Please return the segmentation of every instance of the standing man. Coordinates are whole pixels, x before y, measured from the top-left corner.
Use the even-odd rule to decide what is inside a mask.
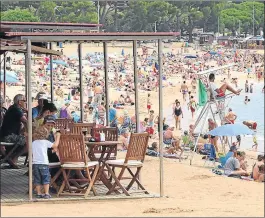
[[[208,120],[208,127],[209,131],[210,131],[216,128],[217,126],[216,122],[212,121],[214,120],[210,118]],[[211,142],[214,146],[216,150],[217,153],[218,151],[218,144],[217,146],[218,137],[216,136],[211,136],[210,139],[211,137]]]
[[[183,96],[183,100],[186,101],[186,97],[188,92],[188,87],[185,80],[184,82],[183,80],[182,86],[181,84],[180,92],[182,92]]]
[[[101,105],[102,98],[103,90],[99,83],[97,83],[95,87],[94,95],[95,94],[94,102],[98,104],[99,105]]]
[[[227,115],[225,116],[225,120],[226,124],[234,124],[236,119],[237,119],[237,115],[233,112],[231,108],[229,108],[228,111]]]

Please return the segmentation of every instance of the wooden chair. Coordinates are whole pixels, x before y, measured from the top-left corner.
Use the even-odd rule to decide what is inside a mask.
[[[91,131],[94,125],[93,123],[72,123],[69,125],[70,133],[73,134],[78,134],[76,135],[84,134],[82,133],[83,129],[86,129],[87,130],[87,134],[91,134]]]
[[[139,188],[143,189],[139,191],[144,192],[148,195],[148,193],[142,185],[139,180],[139,177],[141,169],[142,169],[145,156],[148,144],[149,137],[149,133],[132,133],[131,135],[129,144],[127,152],[125,159],[117,160],[110,160],[106,161],[106,166],[108,170],[115,182],[107,194],[111,194],[112,192],[117,191],[116,186],[123,191],[124,194],[128,196],[130,195],[129,192],[128,192],[135,182],[138,184]],[[119,182],[123,179],[131,179],[131,180],[127,187],[123,187],[123,185]],[[131,177],[124,178],[123,175],[126,169],[127,169]],[[115,168],[121,168],[120,172],[117,177],[114,171],[116,169]],[[136,168],[136,172],[134,174],[131,169],[132,168]]]
[[[55,129],[68,129],[70,124],[74,122],[73,119],[63,118],[58,118],[57,120],[56,118]]]
[[[105,135],[105,141],[118,141],[118,128],[116,127],[105,127],[101,128],[92,128],[91,134],[93,137],[96,132],[100,133],[104,133]],[[94,158],[96,157],[97,159],[97,161],[100,157],[102,152],[102,148],[101,146],[97,146],[93,148]],[[117,153],[117,147],[111,154],[109,159],[114,160],[116,159]],[[91,156],[90,158],[92,158]]]
[[[76,135],[70,134],[72,135],[61,135],[60,143],[59,148],[59,153],[61,165],[61,169],[63,174],[64,181],[59,190],[58,196],[63,195],[75,195],[87,197],[91,189],[96,196],[96,191],[94,187],[94,183],[98,172],[99,167],[99,163],[96,161],[88,162],[88,159],[84,142],[84,136],[81,134]],[[70,178],[70,174],[71,170],[78,171],[84,170],[86,173],[88,178],[84,179],[78,179]],[[76,187],[73,188],[69,183],[83,182],[89,182],[89,186],[83,189]],[[90,175],[90,170],[93,170],[93,174],[92,179]],[[66,188],[67,193],[63,192]]]

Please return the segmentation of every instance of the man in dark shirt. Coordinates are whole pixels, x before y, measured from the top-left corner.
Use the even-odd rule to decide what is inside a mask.
[[[6,142],[10,143],[14,143],[19,145],[17,149],[14,152],[11,157],[12,160],[8,163],[14,167],[17,167],[17,163],[18,157],[27,152],[27,148],[26,143],[25,136],[20,134],[21,133],[22,125],[27,131],[27,120],[24,114],[23,110],[27,110],[25,108],[25,101],[26,101],[24,96],[20,94],[19,94],[14,97],[14,104],[10,106],[5,114],[2,125],[0,133],[0,139]],[[7,147],[6,150],[8,153],[8,150],[13,148]]]

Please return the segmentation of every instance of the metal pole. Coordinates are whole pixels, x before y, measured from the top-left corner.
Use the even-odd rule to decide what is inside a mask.
[[[199,139],[204,127],[207,120],[208,114],[209,113],[209,109],[210,105],[209,104],[207,109],[205,109],[206,113],[206,115],[204,119],[203,123],[198,136],[196,140],[194,149],[190,160],[190,165],[192,165],[192,161],[194,156],[195,150],[196,150]]]
[[[50,84],[51,100],[52,104],[54,101],[54,92],[53,77],[53,58],[51,54],[50,57]],[[52,42],[50,42],[50,50],[52,50]]]
[[[220,17],[218,15],[218,36],[219,38],[220,26]]]
[[[163,197],[164,195],[164,181],[163,162],[163,94],[162,90],[163,74],[163,70],[162,51],[162,41],[160,38],[158,41],[158,56],[159,74],[159,130],[160,128],[159,135],[159,146],[160,164],[160,197]]]
[[[107,42],[103,42],[103,46],[104,60],[104,67],[105,83],[105,99],[106,107],[105,105],[106,109],[106,126],[109,126],[109,87],[108,83],[109,85],[108,76],[108,55],[107,46]]]
[[[80,42],[78,45],[78,51],[79,67],[79,72],[80,88],[80,116],[82,123],[84,120],[84,116],[83,99],[83,84],[82,67],[82,45]]]
[[[4,103],[6,100],[6,53],[4,53],[4,71],[3,80],[4,86],[3,93]]]
[[[253,35],[254,37],[255,29],[255,15],[254,17],[255,13],[255,9],[254,0],[253,3]]]
[[[24,56],[25,60],[25,95],[27,98],[28,94],[28,78],[27,80],[28,76],[28,63],[27,58],[28,56],[26,52]],[[27,101],[27,106],[28,104],[28,98],[26,99]]]
[[[98,25],[100,24],[100,5],[98,0],[97,5],[97,9],[98,21]],[[98,26],[98,32],[100,31],[100,27]]]
[[[136,125],[136,132],[139,133],[140,127],[139,110],[139,101],[138,84],[138,77],[137,60],[137,42],[135,39],[133,42],[133,51],[134,67],[134,80],[135,96],[135,109]]]
[[[26,80],[27,80],[28,91],[27,95],[28,105],[28,148],[29,166],[29,200],[32,200],[32,103],[31,84],[31,41],[29,40],[27,40],[27,59],[25,59],[25,63],[27,62],[26,67],[27,65],[27,76]]]

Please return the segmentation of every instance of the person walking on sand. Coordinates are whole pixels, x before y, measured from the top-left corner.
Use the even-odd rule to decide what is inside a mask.
[[[183,96],[183,100],[186,101],[186,97],[188,92],[188,86],[186,85],[186,81],[182,81],[184,82],[181,84],[180,92],[182,92]]]
[[[196,78],[193,78],[191,84],[193,93],[196,93],[197,87],[197,83]]]
[[[188,109],[190,109],[192,114],[192,119],[194,119],[194,112],[196,111],[197,105],[196,101],[195,101],[193,96],[190,97],[190,102],[188,104]]]
[[[178,129],[181,130],[181,118],[183,118],[183,113],[181,108],[180,103],[179,101],[176,101],[176,104],[173,108],[173,115],[175,119],[175,123],[176,129],[180,128]]]
[[[151,95],[149,94],[148,93],[147,100],[147,105],[148,115],[150,113],[151,105],[151,98],[150,100]]]

